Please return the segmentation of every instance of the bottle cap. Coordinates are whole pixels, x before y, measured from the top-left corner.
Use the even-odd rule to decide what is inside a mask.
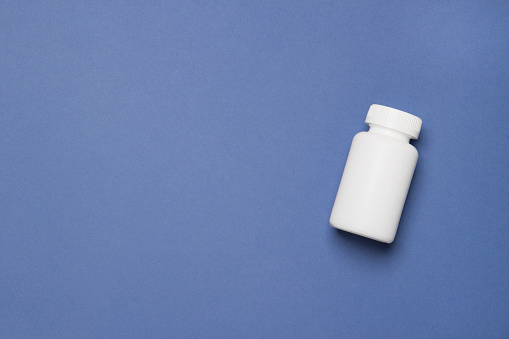
[[[416,116],[410,114],[402,111],[381,105],[373,104],[369,110],[365,122],[367,124],[374,124],[389,128],[408,135],[412,139],[417,139],[421,130],[422,120]]]

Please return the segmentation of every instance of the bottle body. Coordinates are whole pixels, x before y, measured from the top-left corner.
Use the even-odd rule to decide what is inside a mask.
[[[369,132],[360,132],[353,139],[330,219],[331,226],[346,231],[386,243],[392,243],[394,239],[418,157],[418,152],[409,142],[409,136],[384,127],[372,125]]]

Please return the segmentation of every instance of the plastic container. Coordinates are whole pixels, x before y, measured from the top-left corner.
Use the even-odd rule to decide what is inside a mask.
[[[422,125],[422,119],[402,111],[379,105],[372,105],[369,110],[365,121],[370,127],[369,132],[360,132],[353,139],[330,219],[330,225],[335,228],[387,243],[393,243],[418,157],[418,151],[409,143],[410,139],[417,139]]]

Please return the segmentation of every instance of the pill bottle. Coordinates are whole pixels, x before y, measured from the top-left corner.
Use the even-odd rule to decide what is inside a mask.
[[[353,139],[330,218],[330,225],[335,228],[386,243],[393,243],[401,215],[418,157],[418,152],[410,143],[410,139],[418,139],[423,120],[415,116],[399,110],[380,105],[372,105],[369,110],[365,122],[369,127],[369,131],[358,133]]]

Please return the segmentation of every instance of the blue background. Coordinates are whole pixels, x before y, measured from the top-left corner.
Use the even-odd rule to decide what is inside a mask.
[[[509,61],[509,4],[505,1],[390,2],[366,1],[332,2],[127,2],[35,2],[1,1],[0,14],[0,338],[33,337],[233,337],[509,337]],[[387,105],[420,116],[424,122],[421,139],[414,143],[421,155],[395,242],[390,246],[332,229],[327,223],[353,135],[368,128],[362,123],[371,103]]]

